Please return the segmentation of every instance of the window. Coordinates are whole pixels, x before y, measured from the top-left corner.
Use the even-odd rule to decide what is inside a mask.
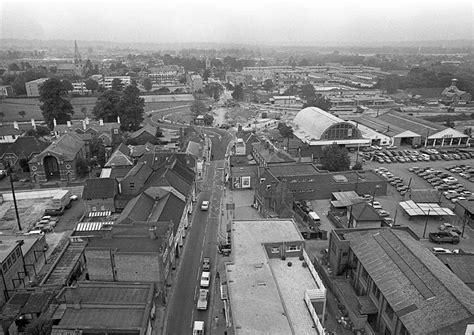
[[[12,253],[11,258],[12,258],[12,262],[15,262],[17,257],[16,258],[16,253]]]
[[[21,257],[21,250],[19,247],[16,251],[17,257]]]
[[[8,267],[7,264],[3,264],[2,269],[4,274],[5,273],[8,271]]]
[[[279,253],[280,251],[279,247],[272,247],[271,249],[271,253],[275,254],[273,253]]]
[[[130,188],[134,188],[135,187],[134,182],[130,182],[129,186],[130,184]]]
[[[393,318],[394,312],[390,305],[387,303],[386,302],[385,313],[389,318],[391,321]]]
[[[11,267],[12,263],[11,258],[8,258],[7,260],[7,264],[9,268]]]
[[[287,247],[287,251],[298,251],[302,248],[298,245],[290,245]]]

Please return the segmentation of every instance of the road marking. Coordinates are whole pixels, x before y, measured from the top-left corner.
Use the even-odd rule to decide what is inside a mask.
[[[190,327],[193,328],[194,318],[194,310],[193,308],[191,318],[191,322]]]

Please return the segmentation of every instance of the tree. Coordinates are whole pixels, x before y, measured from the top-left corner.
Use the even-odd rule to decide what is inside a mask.
[[[332,106],[330,100],[321,95],[317,95],[315,98],[309,101],[303,105],[303,108],[310,107],[316,107],[321,109],[325,111],[329,111]]]
[[[287,88],[283,94],[285,96],[294,96],[298,94],[298,89],[296,85],[291,85],[288,89]]]
[[[313,85],[311,84],[306,84],[301,87],[301,97],[307,101],[314,99],[316,96],[315,90]]]
[[[123,86],[122,81],[118,78],[116,78],[112,80],[112,90],[117,91],[121,91],[123,90]]]
[[[33,136],[37,138],[39,138],[47,135],[51,133],[50,132],[49,128],[40,126],[36,126],[36,129],[32,128],[26,131],[26,136]]]
[[[8,67],[9,71],[19,71],[22,69],[15,63],[10,63]]]
[[[338,144],[334,143],[334,144],[327,146],[323,149],[323,155],[321,161],[323,168],[327,170],[332,172],[339,171],[345,171],[349,170],[350,164],[350,160],[348,152],[345,148],[341,148]]]
[[[464,134],[465,134],[471,137],[472,135],[472,129],[473,128],[469,127],[465,129],[464,130]]]
[[[93,109],[93,114],[96,120],[102,119],[106,122],[115,122],[118,115],[119,105],[121,97],[121,93],[117,91],[111,90],[107,90],[99,96]]]
[[[19,115],[23,118],[25,117],[26,113],[24,110],[20,110],[22,111],[19,111]]]
[[[194,116],[195,117],[197,117],[199,115],[205,114],[207,110],[206,106],[205,105],[202,101],[198,100],[196,100],[191,104],[190,109]]]
[[[266,79],[263,84],[263,87],[266,92],[271,92],[275,86],[272,80],[270,79]]]
[[[64,124],[71,119],[71,117],[74,113],[73,108],[70,102],[67,98],[67,90],[64,85],[59,79],[52,78],[44,82],[40,89],[40,95],[39,99],[42,104],[40,108],[46,123],[50,129],[53,129],[53,121],[55,118],[58,124]]]
[[[144,89],[148,92],[151,91],[153,85],[152,84],[151,79],[147,77],[143,81],[143,85]]]
[[[209,114],[205,114],[204,117],[204,124],[207,126],[212,126],[214,119],[214,117],[213,116]]]
[[[222,85],[216,82],[212,82],[212,83],[207,84],[205,88],[205,91],[208,96],[213,98],[216,101],[218,101],[220,97],[221,94],[223,93],[224,89]]]
[[[363,167],[361,162],[358,162],[354,164],[352,168],[352,170],[362,170],[363,168]]]
[[[90,78],[85,81],[85,83],[86,89],[91,91],[94,95],[94,91],[98,90],[99,86],[99,83],[97,81]]]
[[[286,138],[287,140],[287,152],[289,152],[289,142],[290,138],[293,138],[293,131],[292,127],[287,125],[284,123],[280,122],[277,127],[282,137]]]
[[[445,123],[445,126],[452,128],[455,128],[455,122],[450,118],[448,118]]]
[[[120,98],[118,113],[120,117],[121,121],[121,129],[124,131],[134,131],[139,130],[144,119],[143,116],[145,103],[143,98],[140,97],[140,92],[138,88],[129,84],[122,93],[121,100]]]
[[[26,83],[25,79],[19,76],[17,76],[11,84],[14,91],[16,95],[26,95],[26,88],[25,83]]]
[[[105,165],[106,161],[104,160],[106,159],[105,152],[105,146],[100,138],[99,138],[95,136],[91,139],[89,146],[90,144],[90,148],[91,156],[93,158],[96,164],[97,165],[101,166],[101,167]]]
[[[244,94],[242,82],[241,84],[235,86],[234,90],[232,94],[233,99],[240,101],[242,101],[244,97]]]
[[[76,172],[79,177],[84,177],[88,175],[89,171],[89,165],[87,160],[83,158],[78,158],[76,161]]]
[[[28,161],[28,159],[26,158],[23,158],[19,159],[19,164],[23,172],[30,172]]]
[[[203,81],[208,81],[209,76],[210,78],[211,73],[212,72],[208,69],[205,69],[203,72]]]
[[[72,84],[69,80],[65,79],[64,80],[63,78],[62,83],[65,89],[69,92],[74,90],[74,88]]]

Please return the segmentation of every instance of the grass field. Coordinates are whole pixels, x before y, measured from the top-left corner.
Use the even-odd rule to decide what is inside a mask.
[[[33,118],[39,121],[44,120],[40,108],[41,102],[36,98],[14,99],[7,99],[9,98],[0,100],[0,111],[4,116],[2,121],[7,122],[20,121],[28,121]],[[87,110],[87,116],[92,118],[92,112],[97,98],[93,97],[83,97],[79,98],[71,98],[71,104],[73,105],[74,111],[73,119],[82,119],[86,116],[81,111],[84,106]],[[145,104],[145,112],[153,110],[158,110],[187,104],[188,102],[173,101],[171,102],[150,102]],[[25,116],[23,117],[18,113],[21,111],[25,111]]]

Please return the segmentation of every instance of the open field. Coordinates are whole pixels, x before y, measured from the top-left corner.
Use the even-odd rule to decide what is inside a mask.
[[[42,113],[40,107],[41,104],[38,98],[10,99],[8,98],[0,100],[0,112],[4,113],[3,121],[10,122],[16,121],[23,122],[27,122],[34,118],[35,120],[42,121],[43,119]],[[87,116],[91,118],[93,109],[97,98],[95,97],[81,97],[79,98],[71,98],[71,104],[73,105],[74,111],[73,119],[83,119],[85,116],[81,110],[86,107]],[[153,110],[157,110],[189,104],[191,102],[175,101],[169,102],[151,102],[145,103],[145,113]],[[25,111],[25,116],[23,117],[18,113],[21,111]]]

